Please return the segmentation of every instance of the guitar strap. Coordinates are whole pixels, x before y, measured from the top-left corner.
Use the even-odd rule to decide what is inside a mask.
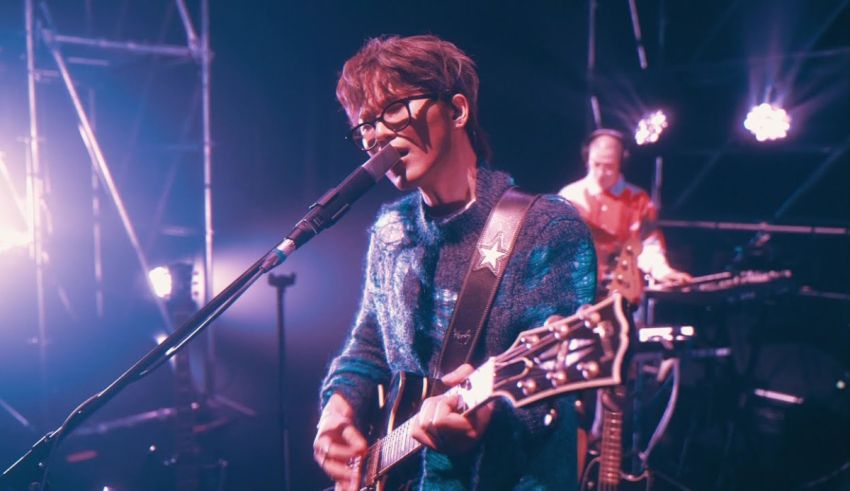
[[[472,256],[472,260],[457,299],[451,320],[443,341],[437,371],[432,376],[434,383],[430,391],[432,395],[444,392],[447,388],[440,381],[441,377],[471,360],[482,329],[491,307],[497,290],[514,248],[515,243],[528,211],[539,196],[522,192],[514,186],[505,191],[489,215]]]

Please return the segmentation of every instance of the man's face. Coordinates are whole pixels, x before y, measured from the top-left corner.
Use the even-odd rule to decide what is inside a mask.
[[[588,175],[601,189],[606,190],[610,189],[618,180],[620,176],[623,153],[623,147],[619,140],[609,135],[601,135],[594,139],[590,144],[588,148]]]
[[[435,98],[416,98],[407,102],[410,112],[410,125],[398,131],[393,131],[380,121],[376,123],[376,134],[379,144],[369,153],[374,153],[385,144],[390,144],[398,150],[402,157],[401,161],[387,172],[387,176],[398,189],[405,190],[426,186],[440,177],[440,169],[447,165],[447,157],[451,149],[452,120],[445,103]],[[425,92],[417,89],[408,89],[376,98],[378,102],[372,107],[364,107],[360,112],[357,123],[373,120],[381,114],[388,104],[408,97],[420,95]]]

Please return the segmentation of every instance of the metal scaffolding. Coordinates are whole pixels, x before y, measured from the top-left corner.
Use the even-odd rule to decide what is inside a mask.
[[[212,153],[210,79],[212,55],[209,40],[209,0],[198,0],[201,30],[199,34],[184,0],[174,0],[185,32],[186,45],[157,44],[73,36],[60,33],[52,22],[49,8],[46,1],[24,0],[29,127],[27,161],[27,181],[28,213],[31,223],[31,253],[35,262],[38,318],[37,337],[43,382],[45,377],[48,339],[45,290],[45,232],[42,207],[44,200],[44,167],[40,147],[42,140],[37,112],[38,100],[37,86],[46,70],[38,68],[37,45],[41,41],[47,49],[72,103],[77,120],[78,130],[90,158],[96,177],[93,181],[94,192],[101,185],[115,206],[126,234],[132,247],[141,272],[150,285],[148,259],[114,179],[108,160],[104,154],[93,123],[92,109],[85,106],[63,52],[64,46],[83,46],[93,49],[126,53],[136,56],[154,56],[191,61],[197,64],[201,95],[201,113],[203,160],[203,259],[201,269],[204,281],[202,301],[207,304],[212,294],[213,229],[212,224]],[[211,330],[207,337],[204,365],[204,388],[207,399],[215,394],[215,346]],[[99,289],[102,263],[98,217],[99,204],[95,196],[93,211],[95,215],[95,275]],[[154,296],[160,316],[165,326],[171,328],[172,321],[162,300]],[[101,316],[102,292],[97,292],[96,305]]]

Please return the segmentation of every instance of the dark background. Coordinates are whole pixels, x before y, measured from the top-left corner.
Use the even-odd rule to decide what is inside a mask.
[[[634,148],[625,172],[630,180],[649,188],[655,155],[664,156],[662,218],[848,227],[850,12],[845,1],[677,2],[654,0],[637,3],[650,68],[639,68],[627,1],[600,1],[597,12],[596,74],[587,76],[588,10],[586,2],[211,2],[214,252],[214,284],[217,292],[278,241],[320,194],[340,180],[365,157],[342,138],[348,127],[334,96],[337,72],[366,38],[386,33],[434,33],[456,43],[477,61],[481,79],[481,120],[495,147],[494,167],[510,172],[524,188],[548,193],[583,175],[579,144],[592,127],[588,99],[591,85],[601,99],[603,125],[630,131],[644,112],[662,106],[672,124],[656,147]],[[91,169],[67,94],[45,47],[38,43],[38,114],[49,192],[44,208],[49,218],[46,383],[39,382],[33,263],[24,249],[0,250],[0,398],[27,418],[29,428],[0,407],[0,467],[8,465],[87,396],[100,389],[147,350],[162,327],[110,198],[102,193],[105,315],[97,316],[94,301]],[[196,260],[202,251],[202,204],[198,67],[193,62],[65,46],[71,72],[96,122],[98,138],[151,264]],[[363,199],[345,219],[279,268],[298,277],[285,298],[293,489],[316,489],[326,484],[311,457],[312,432],[318,417],[317,388],[327,363],[342,343],[358,303],[367,226],[381,203],[399,196],[385,181]],[[228,460],[228,489],[280,489],[275,291],[262,280],[213,326],[217,340],[216,393],[221,398],[205,414],[226,424],[203,437],[210,454]],[[702,416],[701,384],[727,385],[706,368],[693,372],[694,395],[684,403],[657,465],[694,489],[723,489],[749,482],[728,460],[703,458],[718,453],[732,421],[753,414],[749,452],[767,456],[751,468],[799,467],[800,454],[771,454],[794,430],[819,435],[823,415],[846,415],[846,390],[817,389],[829,411],[806,414],[801,423],[780,410],[704,416],[720,428],[694,438],[687,452],[683,443]],[[849,352],[846,301],[790,297],[778,304],[759,304],[758,316],[748,308],[706,316],[706,326],[743,326],[768,325],[767,353],[790,373],[764,367],[764,384],[794,379],[805,391],[823,381],[846,378]],[[162,455],[145,456],[151,443],[168,450],[174,423],[166,418],[96,435],[71,435],[56,452],[53,475],[58,489],[135,489]],[[47,2],[57,31],[68,35],[174,44],[186,43],[177,12],[171,1],[64,0]],[[0,3],[0,144],[17,193],[24,195],[25,136],[28,132],[23,1]],[[775,235],[749,264],[760,269],[792,269],[798,286],[846,295],[848,288],[848,236]],[[755,233],[671,228],[666,230],[671,263],[696,275],[726,270]],[[173,403],[171,371],[164,368],[125,391],[92,419],[106,422]],[[762,102],[768,86],[794,119],[787,140],[759,144],[741,125],[750,105]],[[799,488],[848,460],[844,425],[826,435],[842,443],[805,449],[830,464],[824,469],[807,466],[782,483]],[[0,181],[0,227],[20,230],[5,182]],[[73,464],[68,459],[90,449],[95,456]],[[765,425],[778,413],[789,427]],[[198,26],[197,4],[189,5]]]

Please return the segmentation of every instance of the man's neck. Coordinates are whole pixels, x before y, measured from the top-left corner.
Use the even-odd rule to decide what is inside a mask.
[[[477,158],[468,141],[464,141],[457,150],[452,158],[445,163],[426,185],[422,185],[419,190],[425,203],[433,211],[451,209],[459,209],[474,201],[477,171]]]

